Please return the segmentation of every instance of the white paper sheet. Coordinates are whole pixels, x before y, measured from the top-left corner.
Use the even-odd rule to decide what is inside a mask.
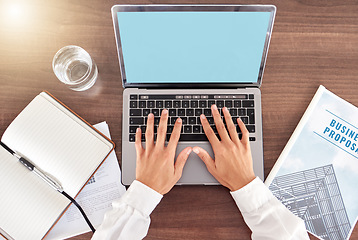
[[[83,209],[93,225],[96,228],[102,223],[105,212],[109,211],[112,207],[112,201],[121,197],[125,193],[126,189],[120,182],[121,176],[120,168],[114,151],[113,151],[94,175],[78,196],[76,200]],[[90,229],[78,209],[72,204],[70,207],[51,231],[45,239],[64,239],[90,231]],[[102,122],[93,126],[110,138],[109,128],[106,122]]]

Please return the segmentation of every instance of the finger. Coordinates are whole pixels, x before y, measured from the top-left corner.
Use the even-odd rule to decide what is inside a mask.
[[[175,174],[174,172],[175,176],[176,174],[178,181],[182,175],[182,172],[186,162],[189,156],[192,151],[192,148],[190,147],[186,147],[188,148],[183,149],[179,154],[176,161],[174,166],[175,170]]]
[[[144,149],[143,148],[141,142],[141,129],[139,128],[137,128],[136,132],[135,141],[135,145],[137,156],[141,155]]]
[[[167,129],[168,115],[168,110],[166,109],[164,109],[161,114],[161,116],[158,128],[157,133],[156,145],[159,146],[164,146],[164,145],[166,138]]]
[[[182,127],[182,119],[180,118],[179,117],[176,121],[172,132],[168,143],[168,149],[173,150],[175,151],[179,140]]]
[[[231,138],[234,143],[238,143],[240,140],[238,136],[238,134],[236,130],[236,127],[233,122],[230,114],[227,108],[228,107],[224,107],[223,109],[225,120],[227,127],[228,130]]]
[[[212,105],[211,109],[212,111],[212,113],[216,127],[222,141],[229,141],[230,139],[224,124],[221,118],[221,116],[218,110],[216,105]]]
[[[146,149],[148,149],[148,150],[154,147],[154,116],[151,112],[148,116],[146,131],[145,135],[146,143]]]
[[[237,122],[239,126],[242,133],[242,137],[241,142],[245,145],[249,144],[249,133],[245,125],[240,118],[237,118]]]
[[[193,148],[193,150],[201,159],[205,164],[209,172],[213,174],[213,172],[214,174],[216,169],[215,162],[207,152],[207,151],[197,146]]]
[[[203,129],[209,141],[213,148],[220,143],[219,139],[217,138],[213,130],[210,126],[204,114],[201,114],[200,117],[201,123],[203,127]]]

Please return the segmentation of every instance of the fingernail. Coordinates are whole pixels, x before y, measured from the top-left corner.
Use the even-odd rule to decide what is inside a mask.
[[[205,119],[205,115],[203,114],[201,114],[200,117],[201,119]]]
[[[228,112],[228,108],[226,106],[225,108],[224,106],[223,111]]]
[[[179,117],[177,120],[178,123],[181,123],[182,121],[181,117],[180,119]]]
[[[137,128],[136,131],[138,133],[142,130],[139,128]]]
[[[148,118],[154,118],[154,114],[150,113],[148,116]]]
[[[165,108],[162,112],[163,116],[164,115],[168,114],[168,110],[166,109]]]
[[[197,148],[193,148],[193,150],[197,155],[199,153],[199,149]]]
[[[212,105],[212,108],[215,110],[217,110],[217,106],[215,105],[216,104]]]
[[[187,151],[188,156],[192,151],[192,149],[190,147]]]

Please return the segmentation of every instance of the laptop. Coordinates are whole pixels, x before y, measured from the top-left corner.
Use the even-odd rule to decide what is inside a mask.
[[[155,131],[159,121],[161,110],[165,108],[169,110],[169,117],[167,133],[168,141],[175,121],[180,116],[183,120],[182,134],[176,152],[180,153],[187,146],[201,146],[214,158],[212,149],[203,131],[199,117],[202,113],[206,115],[215,132],[216,130],[210,110],[211,104],[215,104],[220,108],[227,106],[236,124],[236,118],[240,117],[246,125],[250,133],[250,140],[255,174],[264,180],[263,146],[262,130],[261,97],[260,88],[276,11],[276,7],[272,5],[116,5],[111,8],[123,87],[122,168],[122,183],[129,186],[135,178],[136,166],[135,133],[137,127],[142,128],[143,135],[142,139],[143,143],[147,117],[150,112],[155,115]],[[195,153],[191,153],[184,168],[182,176],[177,184],[193,184],[214,185],[219,183],[207,170],[206,166]]]

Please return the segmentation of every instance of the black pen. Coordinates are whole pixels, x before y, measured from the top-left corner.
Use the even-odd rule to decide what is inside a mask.
[[[47,183],[57,191],[59,191],[61,194],[63,191],[63,189],[61,185],[52,177],[48,174],[38,168],[32,163],[28,160],[23,157],[15,151],[8,147],[7,145],[0,141],[0,145],[4,148],[11,154],[17,158],[20,162],[22,164],[31,171],[32,171]]]

